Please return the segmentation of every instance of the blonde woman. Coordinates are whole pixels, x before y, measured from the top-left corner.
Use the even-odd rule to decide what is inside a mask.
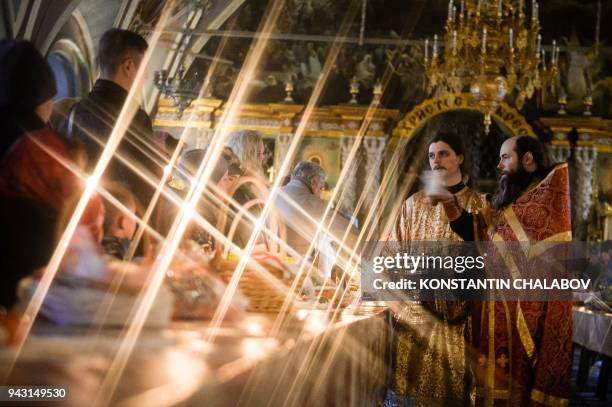
[[[262,135],[258,132],[253,130],[245,129],[232,133],[226,143],[226,146],[230,148],[239,159],[246,175],[251,175],[265,180],[263,164],[265,157],[265,149]]]
[[[265,186],[267,186],[263,165],[265,157],[265,150],[262,135],[258,132],[253,130],[245,129],[231,134],[225,145],[231,149],[240,161],[240,165],[244,172],[244,176],[255,178],[257,183],[261,182]],[[254,188],[252,183],[245,183],[238,188],[233,194],[233,198],[239,206],[249,206],[248,211],[254,216],[258,217],[261,211],[261,205],[250,206],[246,205],[256,199],[267,199],[259,192],[261,188]],[[241,247],[245,247],[251,233],[244,235],[238,233],[233,238],[234,242]],[[238,230],[252,230],[251,222],[243,219]],[[231,209],[234,213],[239,210],[231,204]]]

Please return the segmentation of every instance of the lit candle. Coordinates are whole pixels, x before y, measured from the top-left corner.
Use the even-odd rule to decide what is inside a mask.
[[[428,61],[428,54],[429,40],[427,37],[425,40],[425,55],[424,59],[427,64]]]
[[[532,19],[534,20],[538,20],[539,12],[539,6],[537,2],[535,1],[533,2]]]
[[[457,47],[457,32],[455,29],[453,32],[452,41],[452,45],[453,51],[456,51]]]
[[[460,16],[463,17],[464,12],[464,8],[465,4],[464,0],[461,0],[460,7]]]
[[[452,18],[452,14],[453,2],[454,1],[450,0],[448,6],[448,19],[450,20]]]
[[[509,28],[509,46],[512,51],[513,48],[513,29],[511,28]]]
[[[486,53],[486,47],[487,33],[487,29],[485,28],[483,28],[482,35],[482,52],[483,54]]]
[[[438,34],[434,35],[433,52],[433,58],[435,59],[437,57],[438,45]]]
[[[456,8],[454,5],[452,8],[452,22],[454,23],[456,19]]]
[[[537,46],[536,51],[539,53],[541,50],[541,36],[542,35],[538,34],[537,39]]]
[[[554,65],[556,58],[556,40],[553,40],[552,43],[552,52],[551,61]]]
[[[541,51],[542,59],[542,66],[545,67],[546,63],[546,54],[545,50],[543,50]]]
[[[554,64],[557,65],[559,56],[559,46],[556,46],[555,49],[555,57]]]
[[[501,14],[502,12],[502,0],[498,0],[498,13]]]

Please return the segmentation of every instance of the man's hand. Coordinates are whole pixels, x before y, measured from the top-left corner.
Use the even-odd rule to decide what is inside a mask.
[[[428,203],[434,206],[440,202],[452,200],[454,197],[451,192],[444,188],[440,188],[424,192],[426,193],[425,199]]]
[[[425,195],[426,199],[430,204],[434,206],[438,204],[439,202],[449,200],[453,198],[453,194],[445,188],[444,183],[442,177],[440,173],[436,171],[425,171],[421,176],[423,183],[424,187],[423,191]]]

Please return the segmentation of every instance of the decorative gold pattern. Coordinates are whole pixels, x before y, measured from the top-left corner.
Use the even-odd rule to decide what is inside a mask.
[[[509,362],[509,360],[505,354],[502,354],[496,361],[498,365],[502,367],[504,369]]]
[[[489,332],[488,353],[488,360],[485,381],[485,407],[493,406],[493,399],[494,397],[492,392],[495,388],[495,363],[494,365],[495,355],[494,339],[495,329],[495,302],[491,301],[487,301],[488,309],[488,326]]]
[[[556,139],[551,142],[555,145],[570,147],[567,139],[567,135],[572,129],[576,129],[579,135],[581,136],[577,142],[578,146],[595,146],[599,153],[612,153],[612,120],[598,117],[568,117],[551,117],[539,119],[544,125],[549,128]]]
[[[451,222],[456,220],[461,216],[462,210],[461,205],[460,207],[456,200],[453,196],[453,199],[447,201],[441,202],[444,207],[447,216],[449,221],[451,221]]]
[[[496,389],[492,391],[488,391],[492,394],[492,399],[509,399],[509,390],[502,390]],[[478,386],[476,386],[475,390],[476,396],[480,397],[484,397],[484,396],[487,391],[484,387]]]
[[[402,208],[400,216],[395,229],[393,239],[400,241],[430,241],[443,240],[460,241],[461,239],[451,228],[446,214],[442,204],[433,206],[426,202],[425,195],[421,192],[417,192],[406,200]],[[457,204],[463,208],[470,212],[476,212],[485,207],[485,198],[483,194],[474,193],[470,188],[466,187],[455,194]]]
[[[558,48],[553,40],[553,52],[547,67],[541,52],[541,38],[537,2],[533,4],[532,19],[526,16],[523,2],[518,3],[514,0],[501,0],[494,2],[462,1],[460,10],[456,9],[451,0],[444,35],[441,39],[444,46],[439,54],[438,49],[438,35],[434,36],[432,58],[428,57],[428,39],[425,44],[424,66],[428,84],[428,93],[456,93],[469,86],[474,99],[478,104],[484,115],[485,133],[488,133],[492,115],[497,109],[501,101],[509,94],[514,96],[513,103],[521,110],[526,99],[530,99],[538,88],[554,86],[558,83]]]
[[[437,115],[450,111],[457,110],[479,111],[477,105],[472,101],[470,93],[457,93],[428,99],[415,107],[409,112],[405,114],[393,131],[393,136],[411,139],[410,138],[415,135],[426,122]],[[536,137],[534,131],[521,114],[515,109],[503,102],[501,102],[498,109],[493,115],[497,122],[501,123],[512,135],[527,135],[532,137]]]
[[[398,110],[378,107],[373,113],[368,113],[369,106],[354,105],[348,106],[339,105],[320,107],[316,108],[310,113],[307,127],[304,131],[305,137],[325,137],[336,138],[349,136],[354,137],[360,134],[360,127],[368,115],[369,125],[365,135],[375,137],[382,137],[386,135],[386,127],[385,122],[398,116]],[[275,136],[279,134],[294,134],[305,110],[305,105],[272,103],[268,104],[249,104],[245,103],[240,106],[233,121],[229,125],[231,129],[255,129],[266,135]],[[177,116],[178,109],[172,105],[171,101],[165,98],[160,98],[158,113],[154,121],[154,126],[215,128],[224,111],[227,107],[224,101],[218,99],[202,98],[193,101],[180,118]],[[190,122],[190,117],[196,124]]]
[[[476,382],[482,391],[476,391],[478,404],[494,406],[496,391],[510,389],[508,402],[512,405],[523,405],[527,399],[546,405],[563,405],[569,392],[569,384],[571,361],[571,303],[558,301],[546,302],[488,301],[480,305],[482,310],[479,324],[474,326],[475,346],[487,356],[487,369],[476,367]],[[571,238],[569,216],[570,209],[569,201],[567,164],[556,166],[545,179],[526,192],[507,210],[494,215],[489,221],[475,220],[475,225],[481,226],[480,236],[503,244],[497,245],[498,254],[513,275],[517,273],[515,262],[503,242],[526,240],[526,256],[530,257]],[[508,368],[500,368],[499,357],[507,354],[509,361]],[[535,215],[525,208],[542,208],[543,215]],[[483,232],[491,225],[495,225],[494,233]],[[536,218],[542,220],[544,224],[529,221]],[[498,366],[491,362],[491,358],[497,358]],[[531,246],[529,242],[538,242]]]
[[[533,358],[535,350],[535,345],[524,316],[519,303],[517,306],[517,327],[520,338],[526,353],[533,363]]]
[[[531,393],[531,398],[532,400],[547,406],[556,407],[565,407],[569,405],[569,399],[555,397],[544,393],[534,388]]]
[[[465,385],[471,373],[466,357],[466,338],[470,333],[466,304],[461,302],[441,304],[435,304],[437,316],[419,302],[406,302],[402,311],[395,317],[398,321],[394,346],[395,350],[395,370],[393,374],[392,387],[397,394],[414,398],[416,405],[463,405],[469,397],[469,390]],[[456,241],[461,240],[451,229],[442,204],[433,206],[426,202],[423,192],[418,192],[409,198],[404,204],[392,238],[399,241],[448,240]],[[483,196],[466,187],[456,194],[458,204],[469,211],[475,211],[483,207],[485,201]],[[440,314],[445,315],[465,315],[466,319],[459,318],[461,322],[451,323],[439,318]]]

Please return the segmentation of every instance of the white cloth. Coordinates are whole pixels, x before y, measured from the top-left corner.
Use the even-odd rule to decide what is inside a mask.
[[[331,278],[331,274],[333,266],[336,261],[336,254],[333,248],[331,240],[329,236],[325,234],[321,234],[319,237],[319,245],[320,249],[319,260],[319,270],[326,278]]]
[[[573,342],[574,342],[590,350],[612,357],[612,313],[606,313],[602,311],[593,311],[583,307],[573,307]]]

